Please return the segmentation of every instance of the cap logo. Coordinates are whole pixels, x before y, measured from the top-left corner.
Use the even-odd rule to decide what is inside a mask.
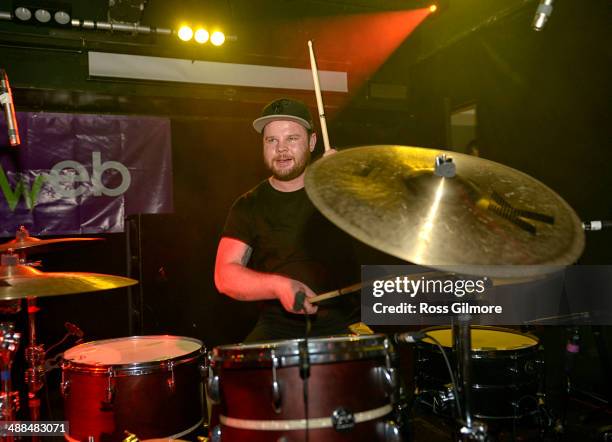
[[[284,103],[281,101],[279,101],[273,104],[273,110],[274,114],[280,114],[282,111],[284,107]]]

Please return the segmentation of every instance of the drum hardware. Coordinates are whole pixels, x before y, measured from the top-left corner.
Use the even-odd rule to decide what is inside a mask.
[[[308,347],[308,341],[311,328],[311,321],[309,315],[305,314],[304,316],[305,322],[305,331],[303,340],[300,341],[298,345],[299,353],[299,374],[302,381],[302,394],[304,409],[305,425],[305,442],[309,442],[310,438],[309,428],[310,418],[310,413],[308,393],[308,380],[310,376],[310,359]],[[300,302],[303,306],[305,295],[301,290],[296,296],[296,302]]]
[[[107,385],[105,390],[105,394],[104,398],[101,402],[100,410],[104,411],[112,411],[115,395],[115,383],[116,375],[115,371],[113,367],[109,367],[107,370]]]
[[[435,391],[433,396],[433,400],[432,407],[434,412],[443,413],[447,411],[454,405],[454,401],[456,400],[456,396],[454,392],[454,388],[452,384],[445,384],[443,389]]]
[[[138,437],[134,434],[129,432],[130,431],[125,431],[125,439],[123,439],[123,442],[139,442],[139,441]]]
[[[211,442],[221,442],[222,431],[220,425],[216,425],[212,430],[210,437]]]
[[[402,442],[403,440],[401,432],[399,426],[395,422],[391,421],[387,421],[383,424],[384,440],[387,442]]]
[[[395,401],[397,395],[397,391],[399,384],[399,377],[396,368],[392,366],[391,356],[392,352],[390,340],[386,337],[383,342],[385,350],[385,367],[382,369],[385,380],[386,380],[388,392],[391,398]]]
[[[14,421],[17,412],[19,408],[19,393],[12,391],[11,374],[12,365],[14,356],[18,348],[21,334],[14,331],[14,323],[2,322],[0,325],[0,372],[1,376],[0,407],[0,420],[7,421]],[[13,436],[6,436],[8,442],[13,440]]]
[[[214,404],[219,404],[221,399],[220,388],[220,380],[218,375],[214,374],[212,368],[209,368],[210,372],[207,381],[207,392],[209,400]]]
[[[461,426],[459,430],[459,434],[462,440],[468,440],[483,441],[487,439],[487,430],[485,424],[473,419],[472,404],[473,399],[471,363],[471,353],[472,345],[471,340],[470,319],[470,315],[459,315],[455,324],[453,324],[453,333],[454,347],[457,353],[457,384],[460,407],[459,412]]]
[[[0,392],[0,420],[5,420],[1,417],[6,414],[5,411],[9,405],[13,411],[20,411],[20,402],[19,391],[12,391],[7,400],[6,393]]]
[[[584,221],[582,224],[583,229],[586,231],[597,231],[609,228],[612,228],[612,220],[593,220],[591,221]]]
[[[71,382],[69,378],[67,378],[66,373],[64,370],[62,370],[60,386],[60,392],[63,398],[66,399],[70,393],[70,388]]]
[[[355,418],[352,412],[343,407],[339,407],[332,411],[332,425],[335,430],[340,432],[344,432],[352,430],[355,426]]]
[[[44,385],[45,381],[45,351],[43,345],[37,344],[37,336],[36,315],[41,309],[37,307],[35,298],[28,297],[26,300],[28,317],[29,339],[29,343],[25,350],[25,358],[29,366],[25,372],[25,381],[28,386],[28,405],[30,412],[30,419],[37,422],[40,418],[40,400],[37,395]],[[34,438],[39,441],[39,436]]]
[[[455,164],[451,158],[446,155],[448,154],[443,154],[435,157],[434,170],[433,172],[435,176],[450,178],[454,177],[456,174],[456,168]]]
[[[282,398],[280,384],[277,378],[277,367],[279,366],[279,362],[274,350],[271,351],[272,365],[272,405],[275,413],[279,415],[282,411]]]
[[[168,368],[170,372],[170,376],[167,381],[168,386],[171,392],[175,392],[176,388],[175,378],[174,373],[174,361],[170,361],[168,364]]]

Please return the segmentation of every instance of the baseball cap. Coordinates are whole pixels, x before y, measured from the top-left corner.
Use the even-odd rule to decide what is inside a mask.
[[[253,121],[253,127],[257,132],[261,133],[266,125],[270,122],[278,120],[288,120],[297,122],[309,130],[314,129],[312,117],[308,108],[303,102],[286,98],[281,98],[270,103],[263,108],[261,116]]]

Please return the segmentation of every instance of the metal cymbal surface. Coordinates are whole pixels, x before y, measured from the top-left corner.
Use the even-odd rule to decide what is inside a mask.
[[[305,180],[307,194],[317,208],[340,228],[367,244],[389,254],[416,264],[473,275],[484,275],[509,278],[542,274],[542,269],[534,266],[555,266],[572,264],[581,254],[584,247],[584,233],[579,219],[571,207],[553,191],[542,183],[519,171],[488,160],[449,151],[405,146],[382,145],[350,148],[320,159],[308,167]],[[454,176],[440,176],[435,173],[436,158],[443,155],[451,158],[455,168]]]
[[[71,272],[61,272],[45,273],[31,267],[23,265],[0,265],[0,300],[7,300],[34,297],[42,297],[83,293],[106,290],[130,286],[135,284],[139,281],[124,277],[93,273]]]
[[[11,249],[16,251],[28,248],[47,246],[52,244],[72,242],[89,241],[98,241],[103,239],[101,238],[83,238],[85,237],[66,238],[40,239],[28,236],[26,238],[14,239],[0,245],[0,252],[4,252]]]

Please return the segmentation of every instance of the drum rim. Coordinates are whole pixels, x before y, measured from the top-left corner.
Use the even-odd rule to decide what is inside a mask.
[[[470,325],[470,329],[488,330],[524,336],[534,341],[533,345],[510,349],[492,349],[488,348],[484,349],[472,349],[472,354],[497,352],[502,353],[511,353],[537,350],[537,348],[540,343],[540,339],[536,336],[530,333],[525,333],[517,330],[504,327],[483,325]],[[425,333],[436,330],[452,330],[452,326],[448,325],[437,325],[420,330]],[[424,340],[421,343],[429,345],[436,345]],[[442,346],[446,349],[452,350],[452,347],[447,347]]]
[[[212,349],[211,360],[212,365],[220,365],[225,368],[236,368],[250,366],[264,367],[273,365],[273,351],[276,358],[276,366],[283,367],[297,365],[299,361],[299,344],[305,341],[303,337],[297,339],[265,341],[246,344],[242,343],[217,346]],[[395,353],[391,340],[387,335],[381,333],[369,335],[339,335],[314,337],[308,339],[309,357],[311,363],[316,364],[381,357]]]
[[[138,335],[133,336],[91,341],[83,343],[71,348],[64,353],[61,365],[64,370],[97,373],[108,373],[111,368],[113,372],[119,373],[124,372],[136,372],[128,374],[138,375],[150,373],[161,370],[168,370],[170,366],[174,367],[178,365],[190,362],[206,354],[206,349],[203,342],[199,339],[185,336],[167,335]],[[153,339],[156,338],[164,338],[176,341],[183,340],[190,341],[199,345],[198,349],[181,355],[170,358],[152,361],[116,364],[95,364],[75,361],[66,358],[66,353],[79,347],[92,346],[95,344],[103,344],[120,341]]]

